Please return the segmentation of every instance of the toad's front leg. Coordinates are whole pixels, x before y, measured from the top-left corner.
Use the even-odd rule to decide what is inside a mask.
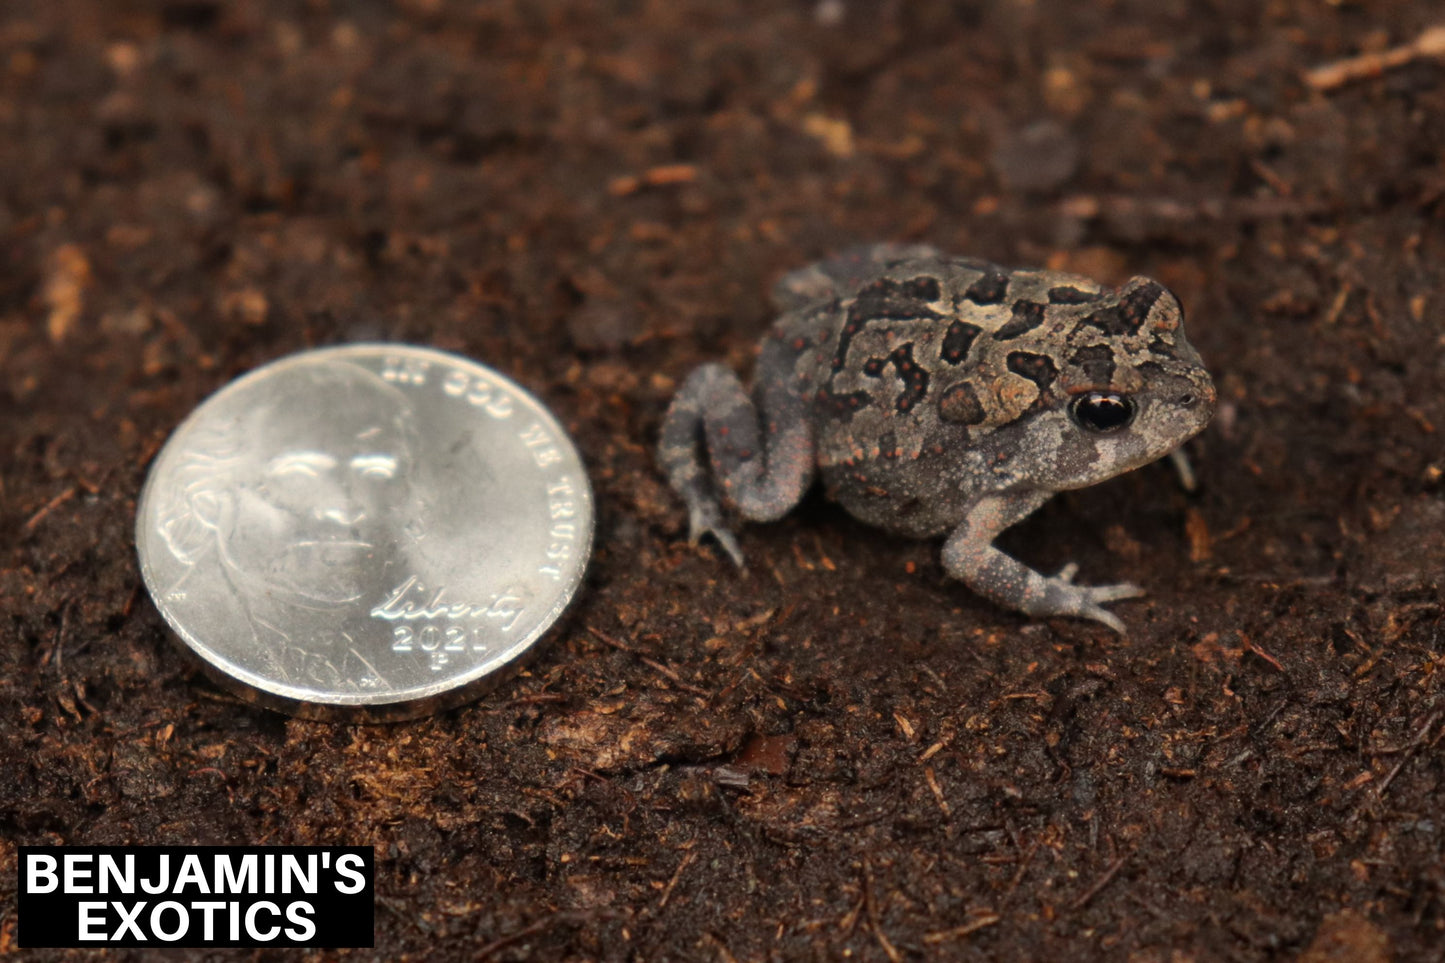
[[[796,505],[814,478],[814,443],[804,398],[791,372],[797,354],[775,342],[768,342],[759,360],[754,397],[747,395],[735,373],[720,364],[706,364],[693,371],[677,393],[663,421],[658,456],[671,485],[688,505],[692,541],[710,531],[739,566],[743,565],[741,548],[723,521],[719,495],[749,521],[774,521]]]
[[[992,542],[999,533],[1031,513],[1050,497],[1050,493],[1030,492],[987,495],[976,502],[943,546],[942,561],[947,572],[967,584],[970,589],[1000,605],[1034,616],[1068,616],[1093,619],[1124,635],[1126,626],[1113,614],[1100,606],[1104,603],[1144,595],[1143,589],[1129,583],[1098,586],[1076,586],[1072,580],[1077,567],[1070,564],[1056,577],[1043,576],[994,547]]]

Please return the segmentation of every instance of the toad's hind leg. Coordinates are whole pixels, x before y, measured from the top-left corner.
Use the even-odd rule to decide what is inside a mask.
[[[1096,620],[1122,635],[1127,634],[1123,621],[1101,606],[1105,603],[1142,596],[1143,590],[1129,583],[1094,586],[1075,585],[1073,579],[1078,567],[1070,563],[1055,577],[1045,577],[994,547],[992,542],[999,533],[1032,512],[1048,498],[1048,493],[1029,492],[989,495],[978,500],[945,543],[942,558],[945,569],[977,593],[997,603],[1032,616],[1069,616]]]
[[[813,437],[804,400],[791,376],[790,360],[776,343],[769,343],[758,363],[758,386],[750,399],[734,372],[719,364],[705,364],[691,373],[676,395],[663,421],[658,457],[671,485],[688,505],[692,541],[710,532],[740,567],[744,563],[740,546],[723,521],[720,501],[733,505],[745,520],[770,521],[782,516],[797,503],[814,479]]]

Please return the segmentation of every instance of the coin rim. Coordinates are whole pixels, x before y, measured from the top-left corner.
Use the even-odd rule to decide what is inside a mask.
[[[570,435],[542,401],[511,378],[475,360],[438,348],[395,342],[366,342],[302,350],[278,357],[231,380],[209,394],[171,432],[150,463],[137,503],[134,532],[139,566],[148,595],[182,647],[214,681],[245,700],[298,717],[339,721],[386,722],[418,717],[468,702],[514,676],[539,649],[538,640],[554,627],[579,590],[590,560],[596,522],[593,492],[586,465]],[[182,435],[198,421],[211,403],[236,388],[287,367],[310,363],[325,357],[373,356],[385,351],[427,356],[435,363],[454,365],[485,374],[533,404],[539,417],[576,458],[580,473],[577,498],[585,510],[585,525],[570,576],[557,600],[527,635],[509,647],[506,657],[449,680],[442,689],[408,690],[381,698],[339,692],[335,698],[304,697],[275,690],[275,681],[221,662],[221,657],[189,631],[156,594],[154,573],[148,560],[153,538],[144,525],[159,466]]]

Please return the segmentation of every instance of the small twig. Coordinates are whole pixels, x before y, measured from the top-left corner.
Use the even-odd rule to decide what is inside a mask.
[[[925,778],[938,803],[940,809],[946,819],[951,819],[951,811],[932,766],[924,766]]]
[[[705,933],[704,938],[716,948],[725,963],[739,963],[736,957],[718,937],[711,933]]]
[[[1407,755],[1401,758],[1376,788],[1376,798],[1382,798],[1388,787],[1401,770],[1410,757]]]
[[[592,626],[586,626],[587,631],[599,640],[619,650],[632,655],[637,655],[636,650],[620,640],[613,637]]]
[[[129,618],[131,615],[142,591],[141,586],[138,582],[133,588],[125,604],[120,613],[123,618]]]
[[[1278,671],[1283,674],[1287,674],[1286,670],[1276,658],[1271,655],[1246,635],[1240,634],[1244,642],[1246,650],[1257,656],[1271,665]]]
[[[1440,717],[1441,713],[1436,712],[1427,719],[1424,725],[1410,741],[1398,762],[1376,788],[1376,798],[1382,798],[1391,783],[1411,757],[1414,750],[1425,743],[1429,736],[1429,732]]]
[[[543,692],[518,696],[497,707],[501,709],[506,709],[521,705],[556,703],[567,702],[569,697],[563,693]]]
[[[1112,881],[1126,861],[1126,857],[1119,857],[1106,870],[1102,877],[1070,906],[1071,910],[1082,909],[1100,892]]]
[[[1040,844],[1037,839],[1025,853],[1003,897],[1006,903],[1020,884]]]
[[[1279,195],[1283,197],[1292,197],[1294,193],[1293,187],[1268,165],[1256,158],[1250,161],[1250,165],[1254,172],[1263,180]]]
[[[53,648],[54,652],[54,664],[58,675],[64,678],[63,665],[64,648],[68,624],[69,614],[73,603],[68,599],[61,610],[59,624]]]
[[[953,929],[928,933],[923,936],[923,943],[934,945],[963,937],[986,927],[997,924],[1001,920],[1001,916],[992,910],[981,911],[969,922]]]
[[[605,776],[592,770],[577,766],[572,766],[570,771],[578,774],[585,778],[588,778],[605,785],[610,784],[611,780]]]
[[[76,496],[78,488],[72,485],[54,497],[35,513],[23,526],[23,531],[30,532],[53,511]]]
[[[673,682],[678,688],[703,698],[708,695],[707,691],[684,681],[674,669],[662,663],[645,656],[638,655],[639,660],[660,673]]]
[[[1317,91],[1330,91],[1354,81],[1378,76],[1389,70],[1423,59],[1445,56],[1445,25],[1439,25],[1426,30],[1410,43],[1379,52],[1372,52],[1335,61],[1308,71],[1305,76],[1306,83]]]
[[[674,669],[658,661],[643,655],[633,648],[622,642],[591,626],[587,626],[587,631],[604,643],[631,655],[672,681],[679,689],[704,698],[710,695],[707,691],[684,681]]]
[[[496,939],[479,950],[474,959],[485,960],[500,950],[546,930],[554,924],[567,924],[576,925],[586,921],[589,914],[576,911],[560,911],[530,924],[509,935]]]
[[[683,857],[671,878],[665,887],[658,905],[659,910],[665,908],[682,873],[696,857],[696,853],[689,851]]]
[[[838,923],[838,931],[846,937],[851,935],[861,915],[867,901],[866,890]]]
[[[886,937],[880,924],[877,908],[872,896],[872,878],[871,869],[865,860],[864,867],[864,901],[870,925],[880,946],[892,963],[901,963],[902,956]]]
[[[1164,909],[1156,905],[1152,902],[1134,893],[1128,893],[1127,898],[1149,912],[1158,919],[1171,919],[1170,914]]]

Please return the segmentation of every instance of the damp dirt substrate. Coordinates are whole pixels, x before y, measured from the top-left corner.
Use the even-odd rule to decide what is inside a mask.
[[[1445,560],[1445,63],[1428,55],[1438,4],[941,2],[298,0],[7,0],[0,14],[0,902],[0,953],[14,953],[17,845],[259,842],[377,847],[376,948],[354,958],[450,960],[1438,960],[1445,944],[1445,670],[1440,589]],[[528,672],[473,706],[377,728],[296,721],[236,702],[186,664],[140,584],[131,528],[144,471],[167,434],[208,393],[249,368],[303,347],[379,338],[437,345],[499,367],[554,406],[590,465],[599,508],[596,550],[584,591]],[[904,238],[1013,265],[1047,265],[1116,283],[1146,273],[1174,288],[1221,391],[1216,421],[1190,448],[1200,487],[1187,494],[1164,464],[1054,499],[1002,544],[1046,572],[1076,560],[1084,581],[1138,581],[1149,597],[1114,605],[1130,635],[1071,620],[1031,621],[987,604],[942,574],[936,543],[898,541],[855,522],[816,493],[781,523],[743,527],[744,577],[711,546],[687,546],[684,511],[659,478],[651,454],[662,411],[684,375],[704,359],[749,369],[778,275],[850,244]]]

